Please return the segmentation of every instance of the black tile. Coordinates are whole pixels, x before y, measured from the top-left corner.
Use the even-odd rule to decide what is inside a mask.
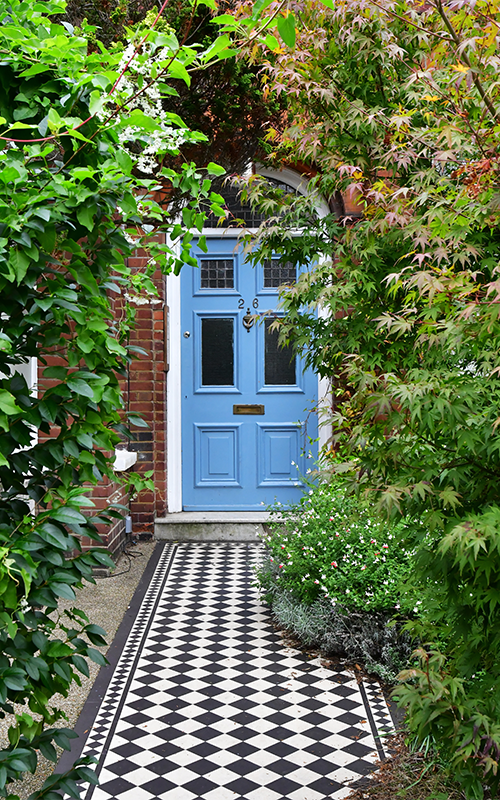
[[[175,742],[168,741],[160,745],[155,746],[151,751],[163,758],[175,757],[175,753],[178,753],[182,748],[175,745]],[[113,752],[117,752],[116,750]]]
[[[204,741],[210,740],[211,739],[220,736],[220,732],[207,727],[192,731],[191,735]]]
[[[120,731],[120,736],[122,739],[126,739],[130,742],[140,742],[143,736],[147,736],[149,735],[147,731],[141,730],[141,728],[127,728],[123,731]]]
[[[332,753],[331,747],[325,745],[318,741],[304,748],[306,752],[310,753],[320,758],[326,757]]]
[[[284,776],[296,770],[297,770],[297,760],[293,761],[293,754],[290,761],[285,758],[281,758],[269,764],[265,767],[272,772],[276,773],[278,775]]]
[[[349,754],[357,756],[358,758],[362,758],[373,752],[373,749],[357,741],[342,748],[344,750]]]
[[[200,777],[193,780],[185,784],[183,788],[188,790],[201,797],[211,791],[213,791],[219,788],[216,784],[201,775]]]
[[[321,776],[328,776],[344,764],[339,763],[335,764],[335,754],[329,753],[329,759],[321,758],[316,761],[307,764],[307,768]],[[346,764],[347,768],[350,768],[350,764]]]
[[[121,776],[126,774],[137,769],[137,765],[133,762],[127,759],[123,759],[119,761],[114,763],[107,766],[107,769],[117,775]]]
[[[349,769],[361,775],[365,776],[373,771],[373,764],[363,759],[358,760],[350,763],[348,766]]]
[[[369,736],[369,732],[358,727],[347,727],[338,731],[338,734],[349,739],[357,741]]]
[[[266,751],[271,753],[279,758],[287,757],[296,752],[296,748],[289,745],[282,741],[278,741],[277,743],[267,748]]]
[[[366,723],[366,716],[360,716],[360,714],[355,714],[349,711],[344,713],[337,716],[337,719],[348,726],[352,726],[357,725],[364,720]]]
[[[99,788],[109,793],[110,795],[119,797],[119,795],[123,793],[132,789],[136,789],[135,785],[127,781],[123,777],[119,777],[110,781],[102,782]]]
[[[308,787],[319,793],[324,793],[325,798],[329,798],[333,792],[345,786],[346,784],[342,784],[336,781],[333,778],[323,777],[312,783]]]
[[[276,781],[268,784],[268,788],[278,793],[281,793],[284,798],[288,797],[291,793],[303,787],[295,782],[290,780],[285,777],[281,777]]]
[[[313,698],[305,698],[300,700],[300,707],[308,710],[313,711],[320,709],[324,709],[324,703]]]
[[[144,784],[141,784],[141,787],[150,792],[154,795],[159,796],[162,792],[166,792],[172,789],[176,789],[176,784],[169,781],[163,777],[160,776]]]
[[[230,752],[242,758],[247,756],[256,752],[259,748],[253,746],[246,741],[242,741],[228,748],[228,752]]]
[[[176,753],[173,753],[169,759],[163,758],[157,761],[148,764],[147,769],[157,775],[166,777],[168,778],[169,773],[176,768],[175,757],[176,759]],[[177,752],[181,751],[177,747]]]
[[[359,708],[359,704],[353,700],[347,698],[343,698],[343,699],[335,701],[335,708],[340,708],[344,710],[349,711],[355,708]]]
[[[135,726],[133,727],[139,726],[151,721],[151,718],[143,713],[138,712],[128,715],[122,716],[123,721],[127,722],[131,726]]]
[[[329,720],[329,717],[326,716],[317,712],[311,712],[301,717],[301,721],[306,722],[312,726],[318,726],[323,724]]]
[[[356,694],[356,690],[348,686],[344,685],[339,685],[334,687],[330,690],[333,694],[344,697],[348,697],[352,696]]]
[[[138,711],[140,711],[144,709],[149,708],[153,705],[151,701],[144,698],[142,698],[128,704],[128,707],[132,708]]]
[[[229,783],[227,783],[225,787],[236,794],[244,797],[252,791],[258,788],[263,788],[259,786],[259,785],[244,777],[241,777]]]

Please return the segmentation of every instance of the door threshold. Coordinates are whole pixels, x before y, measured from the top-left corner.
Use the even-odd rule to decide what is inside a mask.
[[[253,522],[262,523],[267,522],[270,516],[270,512],[266,511],[223,511],[201,510],[199,511],[186,511],[171,513],[167,514],[163,517],[155,519],[159,523],[172,524],[180,522],[191,522],[195,523],[212,522]]]
[[[155,538],[160,540],[175,541],[258,541],[264,532],[264,525],[269,519],[270,513],[266,511],[187,511],[168,514],[161,518],[157,518],[155,522]]]

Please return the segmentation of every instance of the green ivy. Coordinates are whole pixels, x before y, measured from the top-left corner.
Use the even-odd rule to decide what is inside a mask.
[[[96,514],[88,489],[106,478],[115,480],[111,452],[143,420],[125,413],[120,386],[135,350],[128,343],[134,316],[133,298],[154,295],[153,271],[179,271],[183,263],[192,263],[189,227],[202,227],[205,213],[218,209],[223,198],[211,191],[209,177],[224,171],[214,164],[203,170],[186,161],[176,170],[163,168],[164,155],[179,155],[180,142],[199,141],[201,135],[190,132],[175,113],[147,114],[148,102],[168,95],[170,80],[179,76],[189,83],[191,73],[218,59],[211,51],[181,45],[174,34],[150,30],[130,42],[132,64],[121,46],[111,52],[93,45],[95,29],[84,25],[82,32],[50,20],[51,15],[64,14],[65,4],[56,0],[40,3],[5,0],[0,2],[0,396],[0,717],[10,716],[9,746],[0,753],[0,797],[9,797],[9,785],[28,771],[35,772],[39,753],[56,762],[56,746],[68,749],[74,733],[60,725],[65,716],[57,707],[56,694],[67,696],[80,674],[88,675],[87,660],[107,664],[98,648],[105,644],[104,632],[75,607],[58,617],[58,599],[71,600],[96,567],[113,567],[112,559],[100,548],[82,553],[81,538],[88,537],[99,545],[97,525],[120,519],[125,509],[115,503]],[[76,781],[97,781],[86,757],[64,775],[53,775],[34,796],[60,800],[59,790],[79,798]],[[185,200],[181,226],[156,199],[158,191],[179,191]],[[46,385],[29,387],[23,373],[32,358],[43,366]],[[143,272],[133,275],[126,260],[138,246],[145,248],[149,260]],[[141,158],[153,150],[157,161],[146,176],[137,169]],[[168,235],[178,248],[153,240],[157,231]],[[130,487],[137,490],[149,483],[134,473]],[[222,58],[229,42],[225,38],[219,52]]]

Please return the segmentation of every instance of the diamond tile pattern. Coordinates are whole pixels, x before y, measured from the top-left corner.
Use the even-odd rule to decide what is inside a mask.
[[[362,692],[351,673],[328,670],[316,660],[284,645],[271,625],[268,610],[259,601],[253,569],[259,558],[260,545],[240,543],[191,543],[165,546],[157,568],[94,723],[83,752],[98,757],[100,786],[85,789],[84,800],[311,800],[340,799],[348,794],[350,785],[369,773],[384,750],[379,734],[393,729],[385,698],[376,683],[366,683]]]

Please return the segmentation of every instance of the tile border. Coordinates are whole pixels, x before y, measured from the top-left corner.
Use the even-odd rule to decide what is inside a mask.
[[[127,609],[106,654],[109,664],[105,667],[101,667],[90,691],[73,730],[77,733],[78,739],[71,740],[71,750],[63,752],[53,772],[63,773],[70,769],[75,761],[80,758],[100,709],[124,649],[161,559],[169,545],[158,543],[152,554],[137,586]],[[171,559],[164,576],[168,575],[173,555],[176,548],[171,549]],[[156,602],[161,594],[157,592]]]

